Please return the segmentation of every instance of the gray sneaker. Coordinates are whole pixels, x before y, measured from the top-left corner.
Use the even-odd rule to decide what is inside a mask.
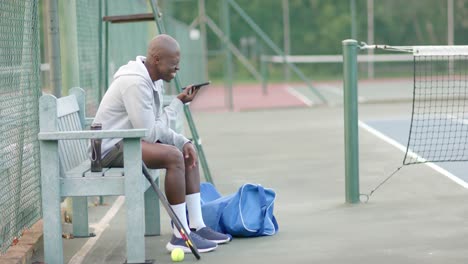
[[[218,245],[214,242],[205,239],[201,237],[194,232],[190,232],[190,237],[200,253],[202,253],[212,251],[216,249]],[[190,249],[182,238],[178,238],[174,235],[172,235],[171,241],[167,243],[166,248],[169,252],[172,252],[175,248],[179,248],[181,249],[186,253],[191,253]]]
[[[201,237],[207,240],[214,242],[218,244],[222,244],[227,243],[232,240],[232,237],[228,235],[220,233],[208,227],[204,227],[198,230],[191,229],[191,232],[197,234]]]

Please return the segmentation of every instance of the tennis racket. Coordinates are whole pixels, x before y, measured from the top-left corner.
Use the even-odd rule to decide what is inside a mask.
[[[184,227],[181,223],[177,216],[171,208],[167,199],[157,185],[153,181],[147,168],[143,162],[142,169],[143,173],[146,178],[150,183],[160,200],[180,234],[182,238],[190,249],[193,254],[198,261],[201,257],[196,246],[191,239]]]

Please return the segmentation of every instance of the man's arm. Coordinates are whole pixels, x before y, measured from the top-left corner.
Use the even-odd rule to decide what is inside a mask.
[[[144,128],[149,130],[148,136],[144,138],[145,141],[154,143],[159,140],[163,143],[173,145],[182,150],[184,144],[188,142],[189,140],[173,131],[163,119],[155,117],[153,106],[153,92],[152,87],[145,85],[144,80],[138,80],[132,84],[122,88],[122,97],[130,122],[134,128]]]

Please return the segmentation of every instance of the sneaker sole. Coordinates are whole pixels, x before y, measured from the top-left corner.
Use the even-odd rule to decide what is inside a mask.
[[[174,245],[170,243],[169,242],[166,246],[166,249],[170,252],[175,249],[178,248],[182,249],[184,252],[185,253],[192,253],[189,247]],[[199,249],[197,250],[201,253],[205,253],[208,252],[213,251],[217,248],[217,244],[216,246],[212,248],[203,249]]]
[[[231,241],[231,239],[229,238],[225,240],[208,240],[216,243],[219,245],[220,244],[225,244]]]

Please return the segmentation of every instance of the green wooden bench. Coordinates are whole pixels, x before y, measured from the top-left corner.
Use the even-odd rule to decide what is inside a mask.
[[[46,263],[63,263],[62,228],[60,205],[63,197],[72,197],[73,211],[73,237],[89,237],[87,196],[109,196],[124,195],[127,207],[126,212],[127,222],[126,237],[127,263],[145,263],[145,235],[160,235],[160,215],[159,200],[142,173],[141,140],[146,134],[146,129],[113,130],[93,131],[83,129],[89,121],[85,116],[85,92],[80,88],[72,88],[69,95],[58,99],[52,95],[41,95],[39,106],[40,112],[40,132],[38,136],[40,143],[42,199],[44,230],[44,254]],[[104,168],[102,172],[91,172],[89,158],[87,152],[89,140],[97,138],[123,138],[124,150],[124,168]],[[159,170],[152,170],[154,181],[159,184]]]

